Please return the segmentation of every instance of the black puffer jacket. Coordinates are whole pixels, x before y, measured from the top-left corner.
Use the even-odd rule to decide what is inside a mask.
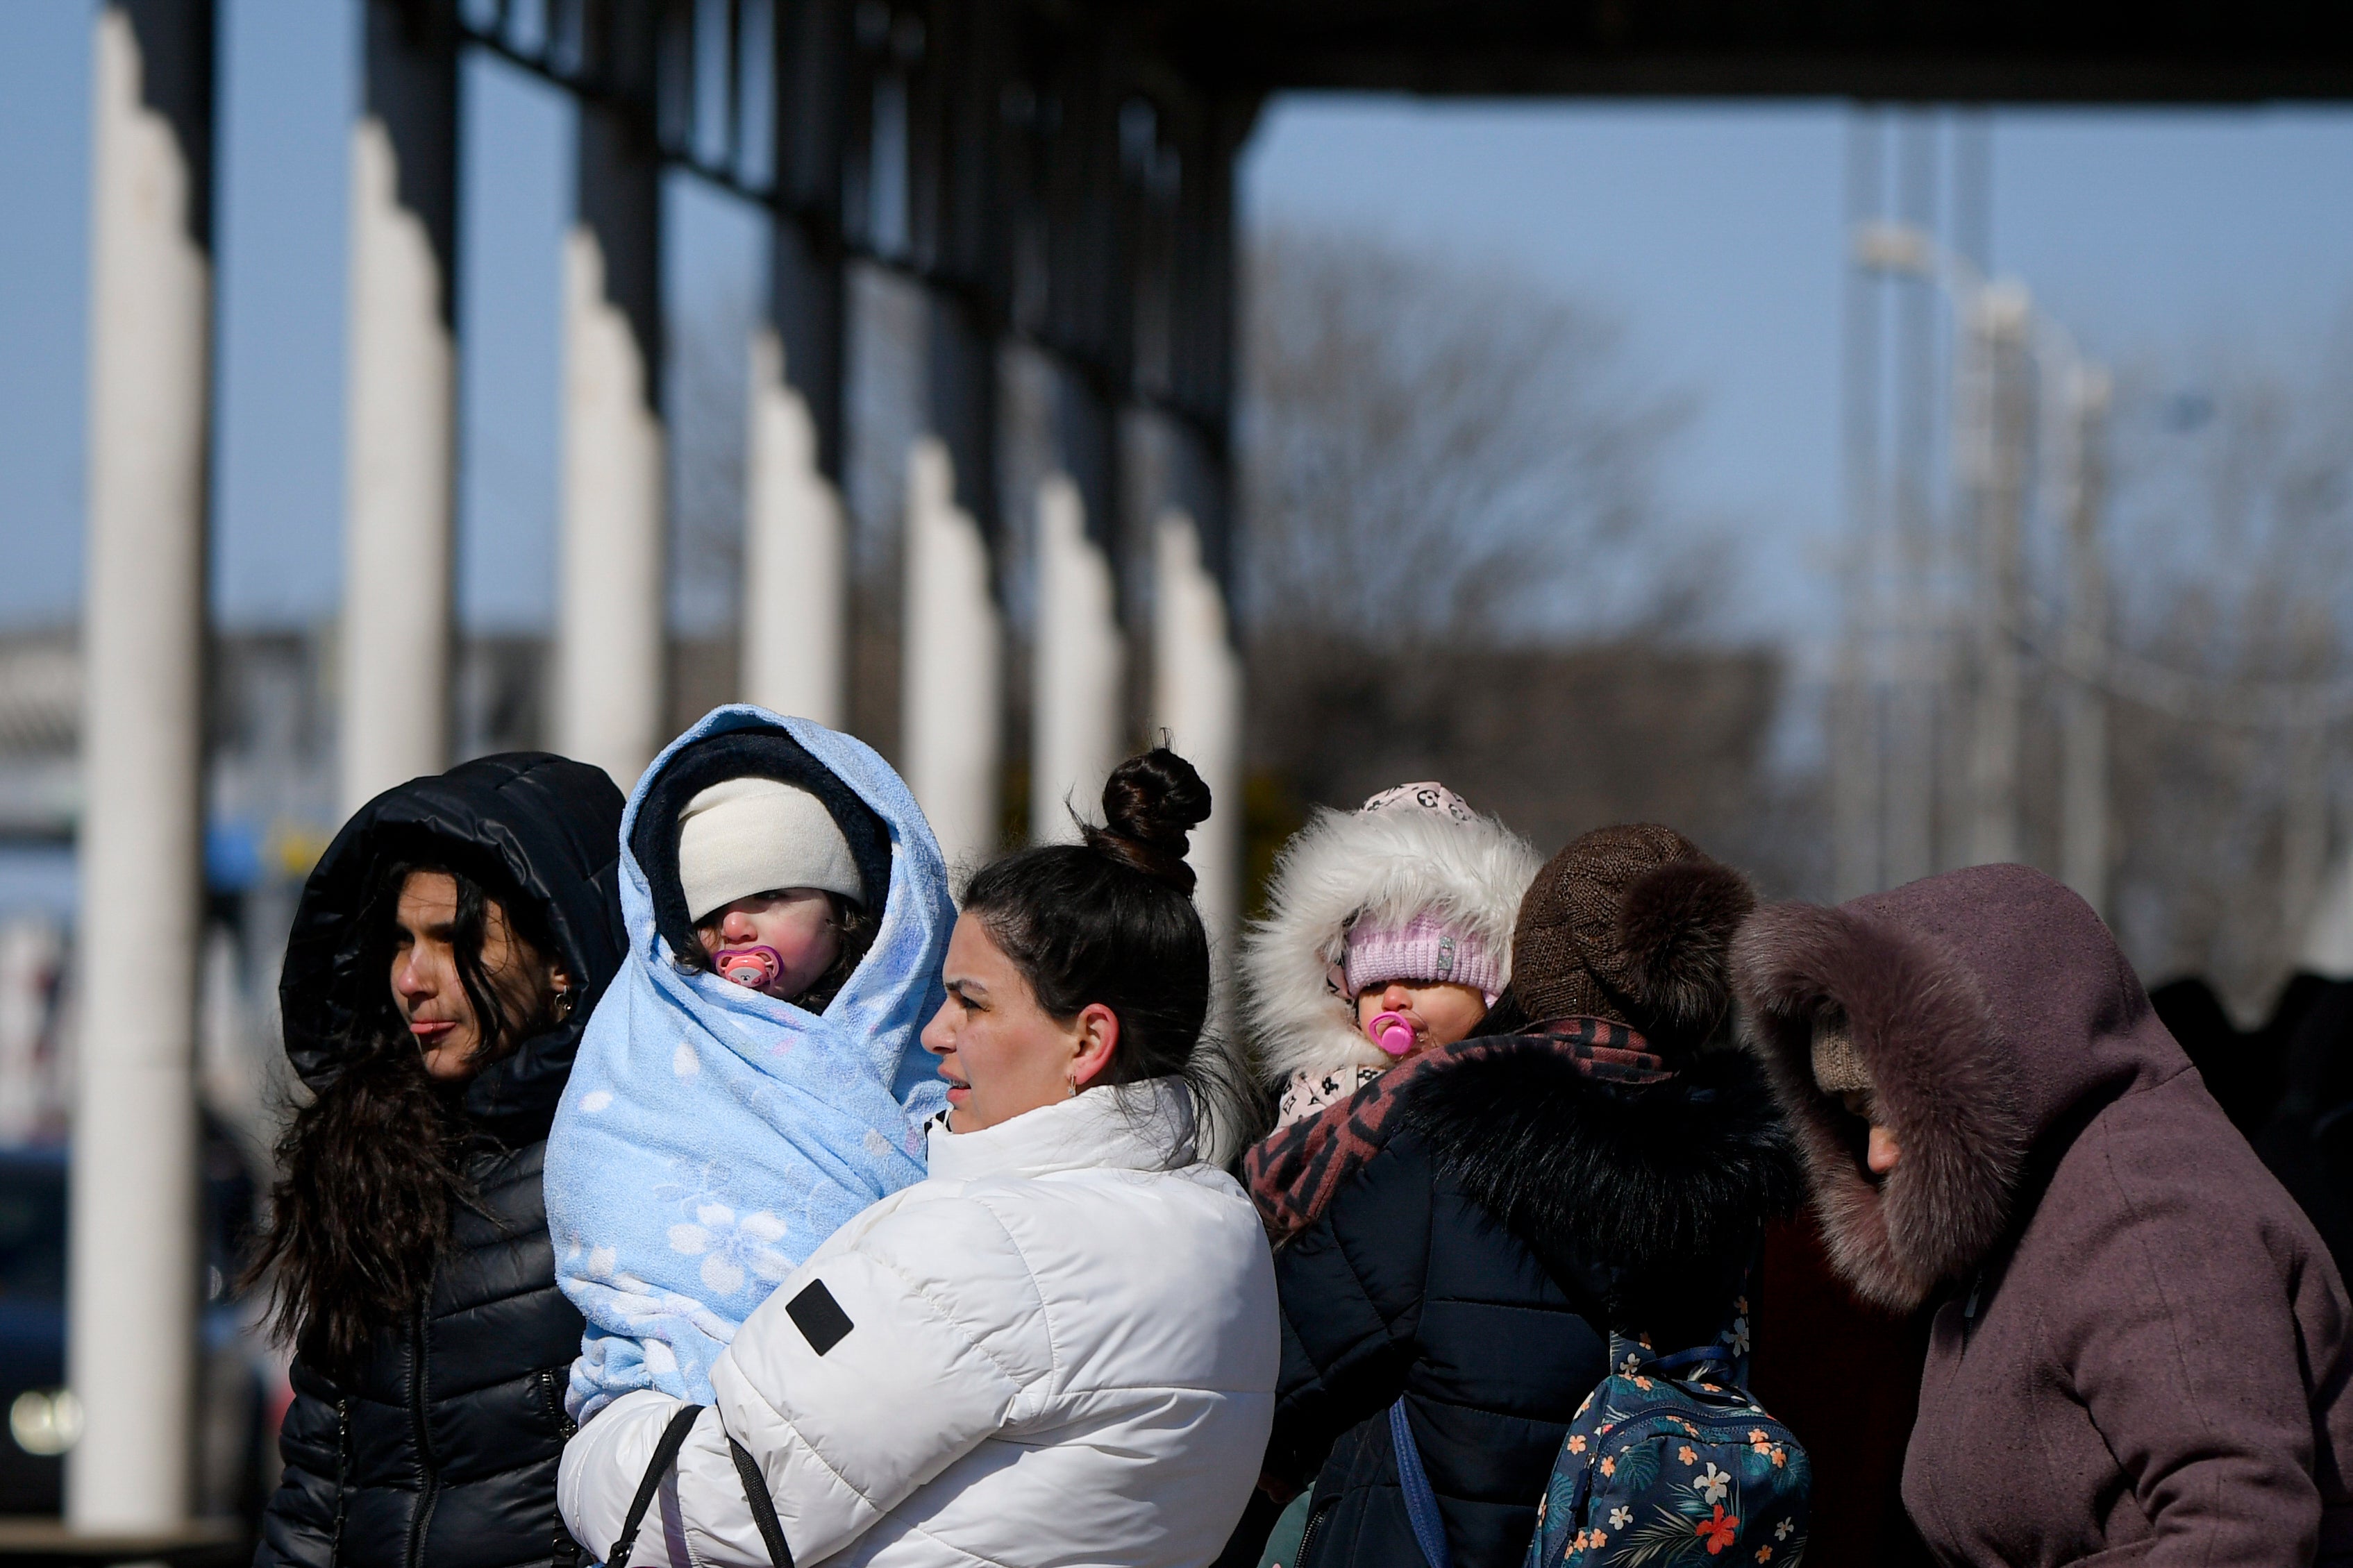
[[[557,1289],[540,1186],[546,1131],[593,1005],[617,970],[624,949],[614,877],[623,798],[600,769],[538,752],[485,758],[386,792],[348,823],[310,878],[290,937],[280,990],[289,1056],[304,1081],[318,1089],[338,1072],[359,986],[385,984],[384,975],[360,973],[356,915],[384,857],[412,852],[421,840],[533,903],[583,994],[565,1022],[485,1069],[468,1087],[462,1105],[479,1141],[470,1165],[480,1208],[459,1207],[426,1307],[402,1330],[381,1333],[358,1374],[334,1381],[297,1356],[281,1442],[286,1477],[266,1510],[256,1567],[498,1568],[550,1562],[556,1536],[555,1473],[567,1427],[561,1400],[584,1324]]]
[[[1605,1373],[1609,1325],[1704,1343],[1721,1327],[1769,1215],[1789,1205],[1799,1188],[1793,1158],[1757,1070],[1736,1052],[1704,1056],[1674,1079],[1650,1085],[1605,1083],[1585,1076],[1571,1055],[1540,1034],[1454,1047],[1398,1086],[1395,1109],[1350,1157],[1357,1161],[1314,1220],[1277,1251],[1284,1356],[1268,1469],[1314,1489],[1297,1568],[1421,1568],[1399,1486],[1387,1410],[1400,1394],[1443,1517],[1455,1568],[1518,1568],[1535,1526],[1535,1508],[1571,1415]]]

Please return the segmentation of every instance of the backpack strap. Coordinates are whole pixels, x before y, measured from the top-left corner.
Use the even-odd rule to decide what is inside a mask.
[[[794,1568],[794,1559],[784,1534],[764,1475],[754,1458],[731,1435],[729,1438],[730,1455],[744,1488],[748,1504],[774,1568]]]
[[[1428,1568],[1451,1568],[1451,1554],[1440,1510],[1409,1426],[1403,1394],[1389,1408],[1388,1418],[1399,1481],[1412,1531]]]
[[[612,1543],[606,1560],[606,1568],[626,1568],[643,1520],[660,1485],[663,1477],[673,1466],[688,1435],[704,1407],[687,1404],[675,1413],[661,1434],[652,1458],[629,1506],[620,1533]]]

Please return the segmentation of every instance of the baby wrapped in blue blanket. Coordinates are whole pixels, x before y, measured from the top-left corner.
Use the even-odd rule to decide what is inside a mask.
[[[622,906],[630,951],[588,1025],[546,1147],[545,1197],[560,1287],[588,1321],[565,1405],[579,1421],[638,1387],[709,1404],[709,1367],[750,1312],[842,1222],[924,1174],[922,1123],[944,1107],[944,1089],[916,1037],[941,1002],[940,972],[955,913],[937,843],[902,781],[869,746],[808,721],[736,705],[715,710],[664,751],[637,786],[621,826]]]

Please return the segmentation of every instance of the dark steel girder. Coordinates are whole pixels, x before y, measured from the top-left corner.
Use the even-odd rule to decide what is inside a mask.
[[[810,388],[828,471],[839,468],[840,266],[855,257],[922,281],[976,348],[1008,333],[1051,355],[1094,422],[1129,406],[1167,415],[1183,433],[1187,482],[1212,552],[1223,563],[1236,295],[1232,164],[1261,101],[1278,89],[1324,89],[1491,96],[1851,97],[1895,101],[2183,103],[2353,98],[2353,5],[2316,0],[397,0],[406,7],[456,6],[465,37],[640,127],[663,157],[770,207],[788,235],[773,306]],[[941,401],[977,455],[994,419],[981,359],[967,352],[934,364],[970,395]],[[1091,516],[1116,485],[1116,473],[1092,486]],[[1084,419],[1076,454],[1105,445]]]
[[[653,131],[665,158],[772,208],[817,254],[852,256],[908,273],[954,298],[978,328],[1024,338],[1055,357],[1108,403],[1154,406],[1184,421],[1222,455],[1232,381],[1230,163],[1249,124],[1253,102],[1206,100],[1137,43],[1120,7],[997,0],[550,0],[543,8],[484,0],[460,6],[467,37],[597,105],[628,113]],[[903,191],[903,213],[885,213],[883,195]],[[877,160],[895,154],[904,164],[885,172]],[[877,144],[887,118],[896,142]]]
[[[2353,98],[2353,7],[2304,0],[1171,0],[1150,6],[1155,45],[1207,90],[1253,93],[1295,89],[1398,90],[1430,94],[1848,98],[1986,102],[2185,103]]]

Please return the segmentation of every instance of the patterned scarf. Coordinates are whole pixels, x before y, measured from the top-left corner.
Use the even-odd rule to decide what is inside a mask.
[[[1571,1017],[1541,1023],[1515,1036],[1476,1038],[1421,1052],[1377,1077],[1348,1098],[1276,1132],[1250,1148],[1243,1157],[1243,1175],[1271,1241],[1278,1245],[1312,1225],[1344,1183],[1384,1147],[1404,1089],[1428,1073],[1521,1047],[1535,1038],[1572,1059],[1581,1074],[1597,1080],[1633,1085],[1658,1083],[1674,1076],[1662,1058],[1648,1050],[1645,1038],[1622,1024],[1593,1017]]]

